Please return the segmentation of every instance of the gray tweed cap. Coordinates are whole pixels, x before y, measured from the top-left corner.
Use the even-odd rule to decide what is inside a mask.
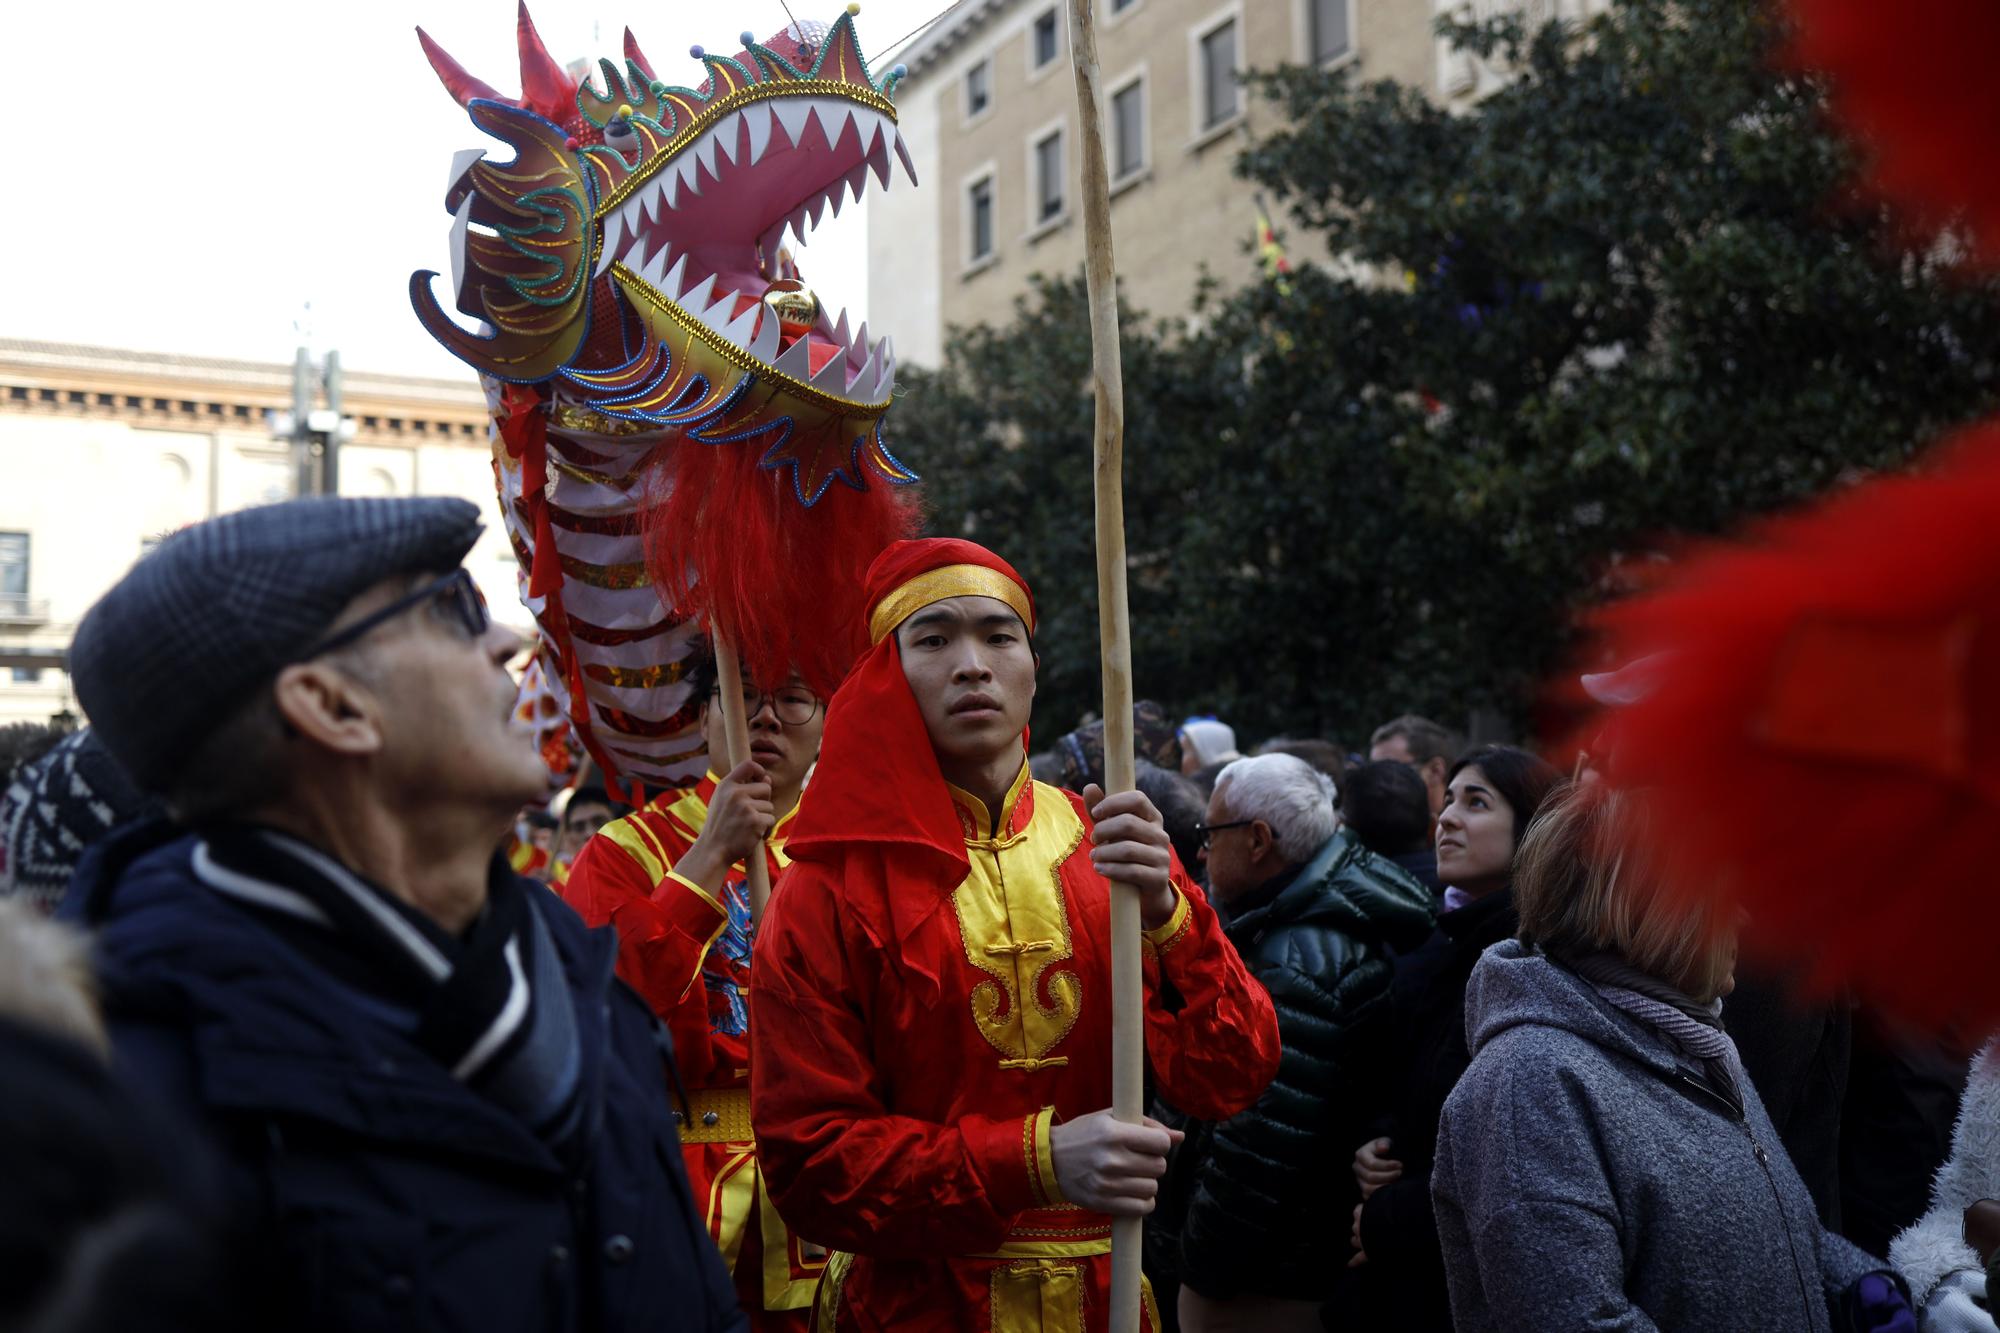
[[[356,498],[322,497],[257,507],[218,517],[175,533],[139,562],[86,613],[70,646],[69,669],[77,696],[99,739],[144,790],[161,791],[170,783],[179,761],[245,701],[250,692],[314,645],[347,604],[367,587],[396,574],[455,568],[470,550],[481,528],[477,506],[457,498]]]

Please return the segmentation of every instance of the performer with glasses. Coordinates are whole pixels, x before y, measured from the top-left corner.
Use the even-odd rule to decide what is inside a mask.
[[[620,976],[639,991],[670,1028],[688,1105],[676,1115],[687,1171],[711,1234],[734,1274],[738,1296],[755,1329],[806,1329],[814,1290],[825,1261],[823,1252],[790,1233],[765,1194],[754,1152],[749,1115],[749,1015],[747,998],[753,928],[744,864],[761,847],[774,881],[789,861],[783,846],[808,773],[818,755],[825,713],[821,700],[795,676],[774,692],[762,692],[747,681],[719,682],[712,655],[703,648],[692,658],[691,680],[704,703],[701,721],[712,768],[695,788],[665,794],[647,807],[604,826],[579,852],[559,892],[591,924],[617,927]],[[714,761],[725,753],[720,689],[742,689],[752,757],[726,774],[715,772]]]

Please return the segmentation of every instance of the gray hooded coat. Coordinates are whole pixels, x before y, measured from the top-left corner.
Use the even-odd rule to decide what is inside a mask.
[[[1846,1329],[1845,1294],[1860,1277],[1886,1266],[1821,1227],[1813,1204],[1739,1063],[1729,1059],[1741,1107],[1706,1083],[1665,1037],[1609,1005],[1586,981],[1515,940],[1490,947],[1471,974],[1465,1017],[1474,1060],[1445,1105],[1431,1185],[1458,1327],[1481,1330],[1685,1330],[1711,1333]]]

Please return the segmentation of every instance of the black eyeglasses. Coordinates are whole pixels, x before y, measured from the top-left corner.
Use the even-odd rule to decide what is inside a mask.
[[[455,621],[469,638],[476,639],[485,634],[490,624],[484,599],[470,573],[462,567],[429,582],[321,641],[293,660],[303,662],[351,644],[387,621],[419,606],[432,602],[439,608],[438,613]]]
[[[786,685],[774,693],[766,693],[745,685],[743,695],[746,718],[754,718],[768,704],[781,725],[796,727],[809,724],[821,707],[821,701],[817,695],[802,686]],[[722,689],[718,686],[710,691],[710,699],[720,700]]]
[[[1257,821],[1247,819],[1213,824],[1199,823],[1194,827],[1200,846],[1205,849],[1210,846],[1213,832],[1247,826]]]

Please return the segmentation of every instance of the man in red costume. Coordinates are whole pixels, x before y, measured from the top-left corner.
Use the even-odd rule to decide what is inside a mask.
[[[1206,902],[1175,861],[1158,814],[1140,793],[1078,798],[1028,778],[1024,732],[1035,688],[1034,607],[1027,587],[1005,562],[972,542],[896,542],[870,567],[870,650],[829,705],[822,757],[787,847],[794,859],[771,903],[753,965],[752,1101],[759,1155],[771,1193],[788,1222],[838,1251],[818,1292],[819,1328],[1065,1332],[1107,1328],[1110,1214],[1149,1213],[1173,1136],[1159,1124],[1125,1125],[1111,1119],[1109,873],[1142,891],[1147,1053],[1162,1096],[1192,1100],[1204,1118],[1225,1119],[1253,1103],[1278,1067],[1279,1037],[1269,997],[1245,971]]]
[[[615,925],[619,940],[618,974],[643,995],[671,1032],[687,1105],[678,1128],[691,1185],[754,1330],[805,1330],[825,1253],[789,1232],[761,1185],[750,1129],[748,994],[752,929],[744,863],[762,845],[773,880],[788,862],[784,843],[806,775],[817,756],[825,719],[821,701],[795,677],[771,695],[742,682],[753,757],[723,777],[712,770],[694,789],[670,794],[598,831],[579,854],[560,893],[590,925]],[[702,721],[710,756],[726,754],[713,658],[698,652],[691,683],[706,699]]]

